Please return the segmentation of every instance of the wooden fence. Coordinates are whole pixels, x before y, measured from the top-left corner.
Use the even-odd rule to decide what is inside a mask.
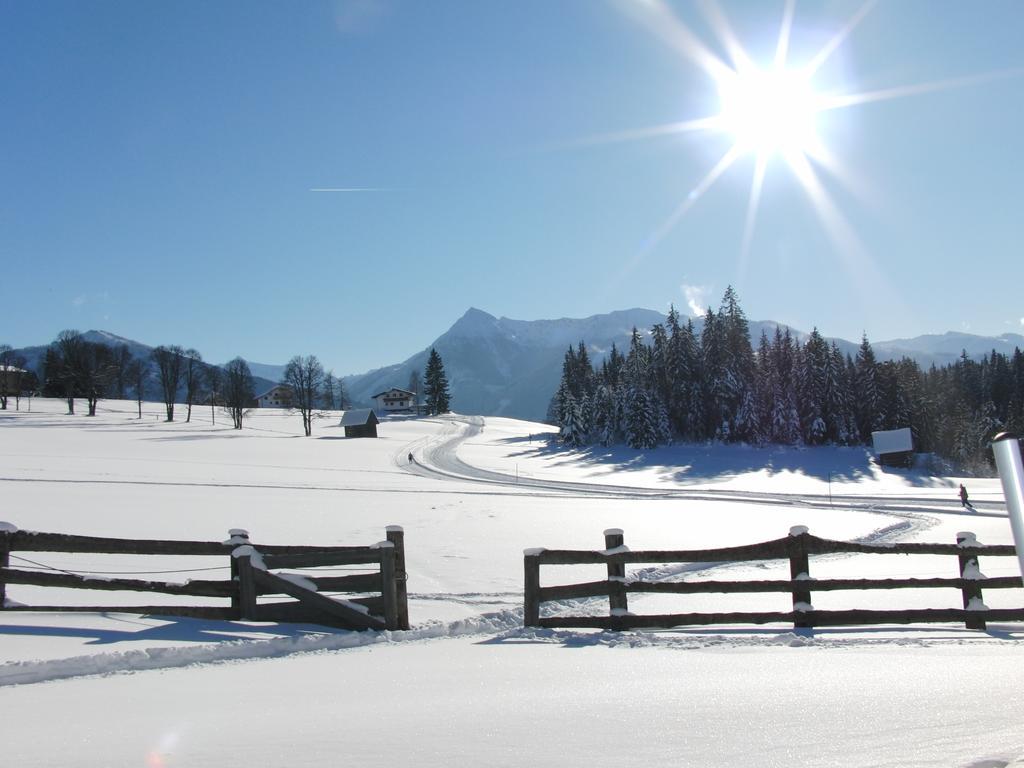
[[[363,547],[252,545],[245,530],[232,530],[225,542],[116,539],[18,530],[10,524],[0,523],[0,609],[22,611],[105,611],[230,620],[306,622],[357,630],[409,629],[403,529],[398,526],[388,526],[386,541]],[[26,570],[10,567],[11,552],[45,552],[140,555],[217,556],[229,559],[231,580],[192,580],[182,583],[84,575],[60,569]],[[122,605],[88,606],[21,605],[6,602],[7,584],[48,587],[145,592],[224,599],[230,602],[227,606]],[[368,572],[345,575],[295,575],[273,573],[274,568],[317,568],[326,566],[365,566]],[[320,591],[362,594],[347,600],[331,598]],[[293,600],[258,601],[258,597],[283,595]]]
[[[605,550],[597,551],[532,549],[524,552],[525,593],[524,626],[552,628],[579,627],[618,630],[638,628],[663,628],[686,625],[793,623],[795,627],[962,622],[970,629],[985,629],[987,621],[1024,621],[1024,608],[990,609],[983,604],[983,589],[1021,588],[1021,576],[982,577],[977,560],[980,556],[1017,556],[1013,545],[981,546],[970,532],[958,534],[956,544],[907,543],[891,544],[864,544],[823,539],[809,534],[804,526],[797,526],[785,538],[745,546],[693,551],[628,551],[621,529],[605,530]],[[811,578],[810,557],[837,553],[949,555],[958,557],[958,578],[824,579]],[[636,616],[628,611],[629,593],[657,594],[736,593],[790,593],[792,601],[792,611],[684,613]],[[644,582],[625,579],[626,564],[644,564],[753,562],[772,560],[789,560],[790,580]],[[961,591],[963,607],[896,610],[815,610],[812,605],[812,593],[842,590],[882,590],[906,588],[949,588]],[[540,565],[569,565],[602,564],[607,566],[607,579],[569,585],[541,587]],[[610,615],[576,615],[540,616],[543,602],[607,596]]]

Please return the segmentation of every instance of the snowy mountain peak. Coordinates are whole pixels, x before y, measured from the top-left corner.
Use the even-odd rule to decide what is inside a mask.
[[[497,318],[479,309],[472,307],[449,329],[446,335],[453,337],[475,338],[500,334],[500,330]]]

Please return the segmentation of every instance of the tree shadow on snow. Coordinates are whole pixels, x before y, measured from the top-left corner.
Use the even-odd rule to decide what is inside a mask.
[[[971,630],[946,626],[891,626],[811,628],[759,627],[679,627],[664,629],[641,629],[624,631],[555,629],[525,629],[480,641],[478,645],[513,646],[517,645],[556,644],[567,649],[612,646],[634,647],[647,646],[698,650],[721,646],[786,646],[797,647],[815,645],[867,645],[890,644],[894,646],[945,642],[962,643],[966,640],[995,640],[1024,643],[1024,624],[990,624],[986,631]]]
[[[718,482],[749,473],[763,472],[770,476],[785,474],[801,475],[823,481],[850,482],[876,478],[879,474],[898,477],[907,485],[915,487],[955,487],[949,479],[930,475],[919,469],[903,469],[879,466],[866,447],[836,447],[753,446],[742,444],[692,443],[670,445],[644,451],[622,446],[590,446],[573,450],[559,444],[550,432],[538,436],[520,436],[502,439],[500,443],[518,448],[509,455],[514,459],[543,459],[551,467],[583,467],[589,470],[588,478],[609,477],[625,473],[654,470],[659,478],[683,486],[701,483]]]

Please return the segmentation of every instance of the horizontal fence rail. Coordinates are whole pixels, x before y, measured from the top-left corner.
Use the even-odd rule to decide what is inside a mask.
[[[403,528],[388,525],[386,540],[370,546],[323,546],[253,545],[246,531],[234,528],[224,542],[123,539],[23,531],[8,523],[0,523],[0,609],[18,611],[112,611],[213,619],[316,623],[350,629],[409,629]],[[60,569],[40,570],[10,567],[12,552],[44,552],[139,555],[220,556],[229,559],[231,578],[226,580],[190,580],[183,583],[141,579],[103,577]],[[229,606],[182,606],[172,605],[100,606],[20,605],[6,600],[7,585],[138,592],[229,599]],[[343,565],[365,566],[369,572],[348,575],[286,574],[273,573],[273,569],[322,567]],[[260,602],[261,596],[285,596],[293,600]],[[325,592],[361,595],[342,600],[321,593]]]
[[[1014,545],[980,545],[971,533],[958,534],[956,544],[909,543],[873,544],[837,541],[815,537],[799,525],[785,538],[744,546],[699,550],[628,550],[621,529],[605,530],[605,548],[599,551],[531,549],[524,551],[524,626],[551,628],[577,627],[616,630],[639,628],[662,628],[689,625],[791,623],[796,627],[813,627],[940,622],[962,622],[970,629],[985,629],[987,621],[1024,621],[1024,608],[992,609],[983,604],[983,589],[1022,588],[1021,576],[983,577],[977,561],[980,556],[1017,556]],[[959,578],[869,578],[815,579],[810,576],[810,557],[837,553],[860,554],[945,555],[958,557]],[[697,612],[638,616],[627,609],[630,594],[745,594],[790,593],[793,606],[791,611]],[[625,567],[630,564],[656,564],[754,562],[788,559],[791,579],[727,581],[721,580],[650,582],[626,579]],[[961,591],[963,608],[815,610],[811,602],[812,593],[845,590],[884,590],[947,587]],[[540,586],[541,565],[589,565],[606,565],[607,579],[555,586]],[[608,597],[609,615],[540,616],[543,602]]]

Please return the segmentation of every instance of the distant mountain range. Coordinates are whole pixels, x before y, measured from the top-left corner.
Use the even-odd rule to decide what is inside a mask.
[[[559,383],[563,358],[568,347],[583,341],[595,362],[600,362],[614,344],[626,352],[633,327],[647,334],[653,325],[667,320],[663,313],[645,309],[629,309],[585,318],[527,321],[498,318],[472,307],[448,330],[423,350],[403,362],[344,379],[349,396],[354,405],[370,405],[370,396],[393,386],[407,388],[412,371],[423,373],[430,348],[436,348],[443,359],[452,394],[452,407],[460,413],[507,416],[542,421],[549,401]],[[878,361],[910,357],[924,367],[953,363],[963,352],[975,359],[994,350],[1011,355],[1016,347],[1024,348],[1024,335],[1007,333],[994,337],[952,332],[871,343]],[[103,331],[90,331],[84,334],[88,340],[112,345],[127,344],[135,356],[148,357],[152,347]],[[283,374],[284,366],[249,362],[260,392],[270,388]],[[750,330],[755,349],[763,331],[772,337],[777,327],[787,327],[770,321],[750,321]],[[46,345],[17,350],[34,370],[41,361]],[[832,338],[844,354],[855,355],[860,343]],[[796,339],[806,340],[808,333],[789,328]],[[704,323],[701,317],[693,320],[698,335]]]

